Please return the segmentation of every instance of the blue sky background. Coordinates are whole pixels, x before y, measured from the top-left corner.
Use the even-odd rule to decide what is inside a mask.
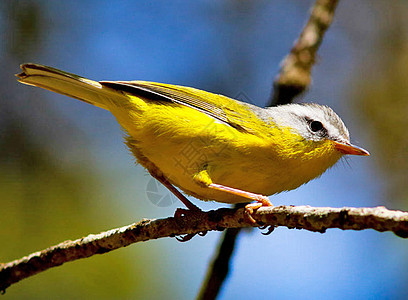
[[[272,80],[279,70],[279,64],[290,48],[306,21],[311,1],[283,1],[138,1],[36,1],[43,9],[44,24],[41,50],[25,58],[27,62],[41,63],[97,80],[146,80],[190,86],[233,97],[243,92],[251,103],[261,106],[265,105],[270,94]],[[406,298],[407,242],[391,233],[381,233],[368,230],[362,232],[329,230],[324,234],[278,228],[270,236],[262,236],[258,230],[243,232],[239,238],[230,275],[219,299],[255,298],[260,299],[401,299]],[[346,206],[362,207],[384,205],[385,183],[374,162],[378,155],[365,125],[350,103],[350,81],[357,78],[366,53],[371,49],[376,30],[382,25],[376,23],[376,14],[381,13],[364,0],[359,4],[341,1],[333,24],[323,42],[313,74],[313,85],[302,101],[311,101],[331,106],[343,119],[348,126],[353,142],[370,150],[372,157],[350,157],[349,164],[339,163],[320,178],[296,190],[271,197],[271,201],[277,205],[284,204],[339,207]],[[177,202],[167,207],[157,207],[146,198],[146,187],[151,179],[140,166],[134,166],[134,161],[122,142],[122,133],[115,119],[107,112],[63,96],[40,90],[35,93],[46,104],[36,109],[56,113],[64,122],[36,119],[37,124],[54,132],[73,131],[68,142],[50,142],[49,149],[59,160],[93,169],[101,175],[97,179],[108,191],[102,202],[94,201],[88,206],[96,205],[107,211],[114,210],[113,220],[105,224],[101,213],[96,232],[123,225],[145,218],[160,218],[170,216],[181,204]],[[204,237],[197,237],[185,244],[169,238],[131,246],[97,258],[99,262],[106,256],[127,253],[129,266],[141,266],[151,273],[152,289],[165,290],[171,285],[171,297],[192,299],[197,293],[221,233],[210,232]],[[152,253],[142,259],[131,253],[144,246]],[[203,209],[214,209],[223,205],[192,200]],[[13,89],[24,94],[29,88],[10,80]],[[130,285],[127,299],[137,298]],[[99,275],[87,270],[90,282]],[[51,272],[65,272],[64,265]],[[60,240],[79,237],[65,236],[61,232]],[[12,72],[18,72],[19,60]],[[153,299],[162,294],[151,293]],[[13,289],[22,288],[24,281]],[[354,12],[361,9],[361,15]]]

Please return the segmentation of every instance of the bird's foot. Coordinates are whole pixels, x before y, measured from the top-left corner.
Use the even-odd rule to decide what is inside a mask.
[[[194,215],[200,212],[202,212],[203,211],[197,208],[199,210],[193,209],[195,210],[179,208],[175,211],[174,216],[175,218],[179,218],[184,217],[188,215]],[[205,236],[207,233],[207,231],[202,231],[200,232],[191,234],[187,234],[174,237],[180,242],[186,242],[190,240],[195,236],[197,235],[201,236]]]
[[[261,195],[255,194],[254,193],[253,198],[257,202],[246,204],[244,213],[246,218],[250,223],[254,224],[258,224],[256,220],[252,216],[254,212],[255,211],[261,207],[265,206],[270,207],[274,205],[269,201],[268,197]]]

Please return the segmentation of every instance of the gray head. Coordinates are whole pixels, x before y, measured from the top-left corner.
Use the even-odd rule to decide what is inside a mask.
[[[341,142],[349,142],[350,140],[348,130],[340,118],[330,107],[311,103],[306,103],[304,104],[292,104],[275,107],[269,109],[270,112],[273,112],[273,118],[276,123],[284,126],[288,126],[294,129],[303,137],[308,140],[317,141],[324,139],[328,139]]]
[[[330,107],[311,103],[305,103],[303,104],[291,104],[274,107],[266,108],[262,114],[261,118],[270,118],[279,126],[292,128],[306,140],[315,141],[330,140],[334,142],[337,149],[343,154],[366,155],[370,155],[366,150],[350,144],[350,139],[348,130],[341,119]]]

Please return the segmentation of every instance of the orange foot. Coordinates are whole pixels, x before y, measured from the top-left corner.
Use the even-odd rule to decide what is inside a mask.
[[[257,194],[230,187],[221,185],[219,184],[211,183],[208,187],[216,190],[223,191],[229,193],[246,198],[252,201],[256,201],[255,203],[251,203],[246,205],[245,208],[245,215],[248,220],[252,223],[255,224],[257,223],[253,217],[252,216],[253,212],[259,208],[263,206],[273,206],[272,204],[266,196],[259,194]]]
[[[273,204],[269,201],[268,197],[262,195],[256,194],[252,194],[253,198],[252,199],[256,201],[258,202],[256,202],[247,204],[245,207],[245,215],[248,220],[253,224],[257,224],[256,220],[253,218],[252,214],[259,208],[263,206],[273,206]]]

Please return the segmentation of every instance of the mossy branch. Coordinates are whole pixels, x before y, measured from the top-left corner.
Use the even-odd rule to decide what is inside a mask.
[[[241,228],[258,226],[247,221],[244,208],[234,209],[222,208],[214,211],[189,213],[184,216],[153,220],[145,219],[137,223],[96,234],[92,234],[74,241],[67,241],[8,263],[0,264],[0,290],[4,291],[11,285],[33,275],[68,262],[104,253],[127,246],[134,243],[167,237],[174,237],[179,235],[192,234],[207,231],[219,231],[229,228]],[[277,207],[262,207],[253,214],[254,219],[262,225],[275,227],[282,226],[289,228],[303,229],[322,233],[331,228],[338,228],[344,230],[354,230],[373,229],[381,232],[386,231],[391,231],[401,237],[408,238],[408,212],[396,211],[389,210],[384,207],[368,208],[338,208],[299,206],[279,206]]]

